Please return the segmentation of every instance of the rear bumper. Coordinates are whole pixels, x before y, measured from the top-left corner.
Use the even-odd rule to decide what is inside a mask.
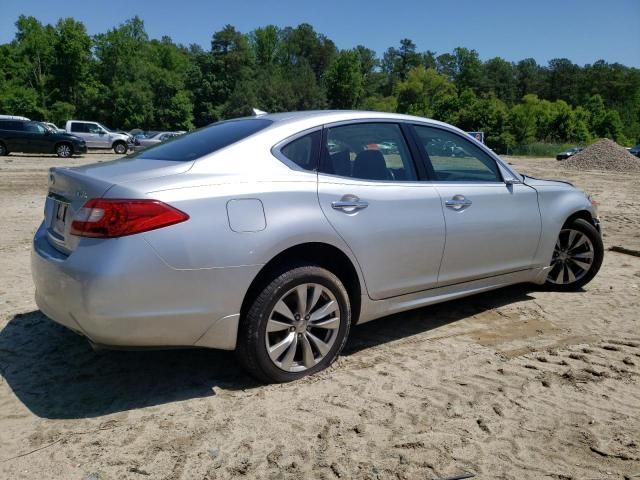
[[[57,322],[89,338],[93,343],[116,347],[145,347],[198,346],[231,350],[235,348],[240,308],[244,294],[261,266],[188,270],[178,270],[170,267],[160,259],[140,235],[106,240],[82,239],[77,249],[68,256],[61,254],[48,243],[45,229],[42,225],[34,237],[31,261],[33,279],[36,287],[36,303],[45,315]]]
[[[87,153],[88,149],[86,145],[86,144],[84,145],[74,145],[74,153]]]

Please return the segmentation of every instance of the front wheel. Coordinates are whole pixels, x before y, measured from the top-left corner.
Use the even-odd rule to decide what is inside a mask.
[[[604,255],[604,248],[601,236],[594,226],[583,219],[576,219],[564,226],[560,232],[554,250],[551,263],[551,268],[545,284],[555,290],[567,291],[578,290],[592,280],[600,269]]]
[[[113,149],[116,154],[124,155],[127,151],[127,145],[122,142],[118,142],[114,144]]]
[[[71,145],[64,143],[63,143],[56,146],[56,152],[57,156],[63,158],[67,158],[72,156],[73,152]]]
[[[5,145],[1,142],[0,143],[0,156],[4,156],[8,154],[8,151]]]
[[[341,281],[332,273],[317,266],[301,266],[282,273],[271,280],[256,297],[241,321],[236,352],[239,361],[251,375],[263,382],[288,382],[319,371],[329,366],[337,357],[344,345],[350,328],[351,316],[349,297]]]

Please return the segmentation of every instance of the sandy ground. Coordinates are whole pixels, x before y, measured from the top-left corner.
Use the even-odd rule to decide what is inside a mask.
[[[259,386],[238,369],[232,353],[211,351],[125,352],[94,353],[83,339],[47,320],[35,307],[29,268],[30,239],[42,216],[47,167],[60,164],[60,159],[13,155],[0,159],[0,266],[0,478],[123,479],[332,478],[353,479],[430,479],[470,472],[483,479],[640,479],[640,258],[608,251],[600,275],[581,293],[560,294],[519,286],[394,316],[355,328],[343,356],[328,371],[292,384]],[[606,244],[640,250],[640,190],[637,179],[623,174],[565,171],[556,160],[510,158],[520,171],[541,177],[564,178],[593,193],[600,204]],[[74,164],[115,157],[104,153],[64,162]]]

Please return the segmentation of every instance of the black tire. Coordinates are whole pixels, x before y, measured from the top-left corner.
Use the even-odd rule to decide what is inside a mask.
[[[122,155],[127,153],[127,148],[128,150],[126,143],[122,142],[123,141],[114,142],[113,149],[116,154]]]
[[[56,153],[58,157],[63,158],[68,158],[72,156],[73,154],[73,148],[71,144],[67,143],[61,143],[56,145],[55,150]]]
[[[573,282],[565,283],[555,283],[550,280],[553,270],[550,273],[545,285],[549,289],[557,291],[574,291],[579,290],[593,279],[601,267],[604,256],[604,247],[601,235],[595,227],[586,220],[578,218],[564,225],[563,229],[570,229],[575,230],[585,235],[590,241],[593,247],[593,259],[586,273],[580,278]]]
[[[327,270],[316,266],[304,265],[306,266],[292,266],[289,270],[275,274],[251,302],[240,322],[236,352],[237,359],[247,372],[259,381],[266,383],[279,383],[293,381],[324,369],[333,363],[343,348],[349,333],[351,321],[351,311],[348,293],[339,278]],[[307,283],[314,283],[327,288],[334,296],[339,307],[340,322],[333,345],[323,358],[312,367],[300,372],[292,372],[281,369],[269,357],[265,340],[267,325],[270,315],[277,302],[293,288]]]
[[[0,142],[0,156],[4,156],[9,154],[9,153],[4,143]]]

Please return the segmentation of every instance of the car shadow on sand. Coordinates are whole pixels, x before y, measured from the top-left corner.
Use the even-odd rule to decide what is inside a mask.
[[[56,419],[87,418],[188,399],[215,395],[214,387],[233,390],[254,388],[261,386],[240,368],[232,352],[198,349],[95,352],[84,338],[49,320],[39,310],[28,313],[15,315],[0,332],[0,372],[14,393],[30,411],[39,417]],[[530,299],[525,286],[517,286],[487,293],[395,315],[353,328],[343,354],[349,355],[364,349],[428,331],[475,314],[504,305]]]

